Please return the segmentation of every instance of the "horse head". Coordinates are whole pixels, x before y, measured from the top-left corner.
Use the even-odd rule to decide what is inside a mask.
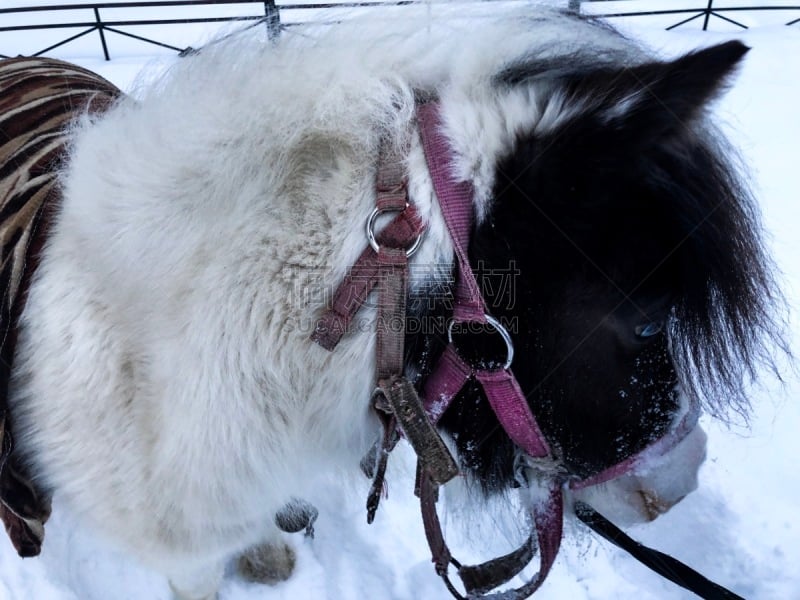
[[[732,41],[667,62],[598,65],[597,57],[577,54],[559,62],[526,59],[508,66],[492,81],[509,120],[524,97],[526,126],[507,125],[514,133],[510,147],[497,156],[492,192],[481,207],[468,252],[493,315],[509,329],[515,350],[513,371],[565,477],[585,481],[634,457],[674,429],[681,417],[702,400],[713,409],[745,406],[741,383],[762,351],[762,336],[773,332],[767,307],[774,296],[752,201],[726,156],[720,138],[707,124],[705,114],[748,48]],[[672,452],[646,460],[646,466],[606,484],[601,493],[591,488],[576,493],[615,508],[629,520],[653,519],[695,488],[697,471],[705,456],[705,436],[698,425]],[[462,461],[487,493],[517,485],[519,452],[501,427],[478,384],[464,388],[442,418],[441,426],[452,435]],[[460,351],[474,362],[501,360],[505,350],[496,335],[487,332],[463,336]]]

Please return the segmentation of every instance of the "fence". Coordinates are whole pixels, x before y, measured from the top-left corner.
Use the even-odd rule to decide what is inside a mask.
[[[263,26],[267,35],[274,39],[285,29],[302,25],[311,21],[320,23],[320,15],[329,22],[335,22],[337,11],[420,4],[420,0],[370,1],[315,3],[284,3],[279,0],[152,0],[125,2],[84,2],[69,4],[0,8],[0,22],[12,20],[17,24],[0,26],[0,52],[7,51],[6,46],[18,46],[11,54],[42,55],[95,34],[105,60],[111,60],[109,38],[115,36],[157,46],[166,50],[184,53],[193,50],[188,44],[181,46],[172,38],[170,43],[159,39],[155,29],[169,27],[169,34],[164,29],[160,35],[175,36],[176,27],[238,21],[251,22],[253,26]],[[566,8],[608,18],[657,16],[680,19],[664,28],[673,29],[702,19],[702,29],[707,30],[713,18],[746,30],[747,25],[734,15],[764,11],[773,11],[790,17],[784,24],[790,26],[800,22],[800,5],[777,4],[765,6],[731,6],[730,0],[723,6],[713,0],[698,0],[686,8],[652,8],[648,10],[627,10],[635,2],[642,7],[641,0],[569,0],[562,3]],[[31,40],[27,33],[33,31],[68,31],[67,37],[60,36],[44,48],[29,48],[20,53],[19,46],[30,46]],[[155,18],[154,13],[169,10],[166,16]],[[207,15],[222,8],[225,14]],[[653,0],[646,3],[651,6],[659,3]],[[692,0],[683,0],[687,5]],[[671,6],[678,0],[671,0]]]

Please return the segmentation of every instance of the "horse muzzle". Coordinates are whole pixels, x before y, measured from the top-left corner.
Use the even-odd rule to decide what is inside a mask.
[[[652,521],[666,512],[698,487],[698,471],[706,456],[707,435],[698,424],[679,442],[667,452],[661,455],[648,456],[628,472],[608,481],[573,491],[573,499],[589,504],[615,522],[623,526]]]

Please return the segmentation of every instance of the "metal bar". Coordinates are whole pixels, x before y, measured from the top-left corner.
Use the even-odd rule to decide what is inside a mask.
[[[620,12],[614,13],[586,13],[596,17],[608,18],[617,17],[640,16],[654,16],[678,14],[695,13],[704,14],[705,9],[695,8],[677,9],[670,9],[651,11]]]
[[[694,15],[677,23],[666,28],[667,31],[671,31],[671,30],[690,22],[704,15],[702,11]]]
[[[278,38],[282,29],[306,24],[302,22],[281,23],[281,9],[295,11],[405,6],[419,4],[426,0],[373,0],[351,1],[339,3],[323,2],[311,4],[278,4],[279,0],[146,0],[138,2],[99,2],[88,4],[70,4],[4,8],[0,8],[0,15],[42,12],[84,11],[93,10],[95,22],[58,23],[35,25],[23,25],[0,27],[0,32],[77,28],[88,28],[41,51],[37,55],[47,52],[97,30],[106,60],[111,60],[104,30],[177,51],[183,51],[171,45],[113,28],[136,26],[197,24],[236,21],[265,21],[269,39],[274,40]],[[100,16],[99,9],[139,9],[186,6],[190,7],[224,5],[246,5],[261,4],[264,8],[264,16],[186,18],[182,19],[152,19],[103,21]],[[689,13],[693,15],[665,29],[671,30],[704,16],[703,30],[708,30],[711,15],[747,30],[747,25],[728,17],[724,13],[747,11],[791,11],[800,10],[800,5],[784,5],[725,7],[714,9],[712,0],[708,0],[706,9],[691,8],[607,13],[594,15],[601,17],[653,16]],[[582,0],[567,0],[568,8],[581,11]],[[322,23],[314,19],[315,24],[332,24],[341,21],[335,17]],[[785,24],[789,26],[800,23],[800,17]],[[607,2],[613,0],[592,0],[596,2]],[[479,2],[482,0],[466,0],[470,2]]]
[[[185,19],[161,19],[114,21],[104,21],[104,27],[143,26],[146,25],[177,25],[211,23],[220,22],[240,21],[257,20],[263,18],[259,16],[246,16],[242,17],[212,17]],[[94,27],[98,24],[94,22],[75,22],[73,23],[65,23],[41,25],[31,25],[0,27],[0,32],[37,30],[46,29],[56,29],[86,27]]]
[[[705,16],[703,26],[703,31],[707,31],[707,28],[710,16],[713,3],[713,0],[708,0],[708,2],[707,6],[705,10]]]
[[[280,17],[280,10],[276,5],[274,0],[265,0],[264,5],[265,18],[268,38],[272,41],[277,40],[280,35],[281,28]]]
[[[712,15],[718,18],[740,27],[744,29],[750,29],[746,25],[727,17],[721,14],[717,11],[712,11]]]
[[[179,6],[225,5],[238,4],[256,4],[264,0],[152,0],[154,1],[130,2],[108,2],[77,4],[66,4],[22,7],[6,8],[0,9],[0,14],[11,12],[47,12],[77,10],[87,10],[95,8],[101,9],[110,8],[145,8]]]
[[[158,1],[134,3],[106,3],[84,4],[58,5],[6,8],[0,8],[0,14],[9,13],[42,12],[57,12],[83,10],[90,10],[94,8],[103,9],[153,8],[177,6],[206,6],[240,4],[261,4],[264,0],[159,0]],[[393,0],[387,1],[366,0],[362,1],[335,3],[298,4],[281,4],[280,8],[286,9],[325,8],[353,8],[379,6],[396,6],[420,4],[426,0]],[[475,3],[480,3],[480,0],[475,0]]]
[[[375,2],[371,1],[357,2],[330,3],[308,4],[281,4],[280,8],[284,10],[311,9],[340,8],[362,8],[389,6],[393,7],[423,4],[426,0],[398,0],[389,2]],[[481,0],[476,0],[472,3],[481,3]]]
[[[720,7],[714,9],[714,12],[725,11],[750,11],[773,10],[796,10],[800,9],[800,5],[768,5],[766,6],[759,5],[755,6]],[[613,2],[617,3],[624,0],[581,0],[584,2],[598,3],[603,2]],[[661,12],[661,9],[657,9],[652,12]],[[691,10],[702,10],[695,7]],[[684,12],[689,10],[684,8]]]
[[[173,46],[141,36],[106,26],[104,29],[113,33],[131,38],[151,44],[163,47],[178,52],[183,52],[187,49]]]
[[[64,45],[74,40],[89,34],[95,30],[95,26],[90,28],[50,46],[35,53],[34,56],[39,56],[54,49]]]
[[[5,8],[0,8],[0,14],[34,12],[54,12],[114,8],[149,8],[179,6],[204,6],[261,3],[265,0],[155,0],[149,2],[123,3],[108,3],[57,5]],[[373,1],[330,3],[300,4],[282,4],[278,7],[285,10],[330,8],[353,8],[377,6],[397,6],[418,4],[425,0],[396,0],[387,2]],[[770,5],[766,6],[736,7],[717,8],[714,12],[745,11],[767,11],[800,10],[800,5]],[[605,14],[600,16],[623,16],[628,15],[635,16],[680,13],[692,12],[700,9],[694,8],[672,9]],[[592,0],[593,2],[614,1],[620,0]]]
[[[800,5],[794,5],[790,6],[772,6],[740,7],[723,7],[714,9],[714,13],[725,12],[742,12],[747,11],[749,12],[753,11],[757,12],[762,11],[800,10]]]
[[[104,55],[106,61],[110,61],[110,58],[107,46],[103,29],[103,24],[100,17],[99,9],[95,7],[94,12],[96,20],[96,27],[99,34]]]
[[[157,0],[149,2],[113,3],[107,3],[57,5],[5,8],[0,8],[0,14],[9,13],[42,12],[56,12],[82,10],[89,10],[94,8],[105,9],[153,8],[179,6],[203,6],[245,4],[260,4],[265,0]],[[338,3],[299,4],[282,4],[280,8],[289,9],[318,8],[333,8],[337,7],[350,8],[377,6],[392,6],[416,4],[422,3],[426,0],[392,0],[388,1],[370,0]]]
[[[606,13],[599,12],[586,13],[592,16],[604,17],[647,16],[652,16],[687,13],[698,11],[703,15],[706,9],[695,8],[653,10],[647,11],[637,11]],[[725,7],[713,9],[715,13],[728,12],[742,12],[746,11],[750,12],[771,11],[789,11],[800,10],[800,5],[793,5],[789,6],[768,6],[746,7]],[[297,8],[309,5],[299,5],[291,8]],[[285,4],[281,6],[285,9],[288,8]],[[595,2],[608,0],[591,0]]]

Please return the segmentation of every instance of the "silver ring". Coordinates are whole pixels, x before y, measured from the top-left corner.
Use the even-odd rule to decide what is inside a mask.
[[[376,207],[370,214],[366,222],[366,235],[370,245],[376,253],[378,252],[380,247],[375,236],[374,229],[375,221],[379,215],[385,212],[392,212],[392,209],[381,209]],[[406,258],[410,257],[419,249],[423,235],[421,232],[410,247],[406,251]],[[410,205],[406,204],[406,208]]]
[[[506,345],[507,357],[503,369],[505,370],[509,369],[513,361],[514,355],[514,348],[512,338],[507,330],[498,320],[486,313],[483,313],[487,323],[491,325],[500,335]],[[453,328],[456,323],[455,319],[451,319],[448,325],[448,342],[453,345]]]

